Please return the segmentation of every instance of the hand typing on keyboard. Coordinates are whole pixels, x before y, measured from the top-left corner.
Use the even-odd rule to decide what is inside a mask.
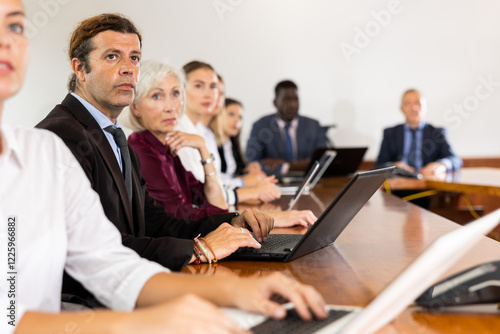
[[[274,227],[275,222],[273,218],[255,209],[249,209],[251,210],[246,210],[240,215],[232,219],[231,225],[235,227],[239,227],[249,229],[253,234],[255,238],[258,242],[267,241],[267,236]]]
[[[282,320],[276,320],[270,319],[252,328],[252,332],[256,334],[272,333],[275,334],[307,334],[316,332],[316,331],[350,313],[350,311],[342,310],[329,310],[326,318],[315,318],[310,321],[304,321],[299,315],[296,309],[292,307],[288,308],[286,318]]]
[[[270,299],[274,294],[278,294],[293,303],[300,317],[305,320],[312,320],[313,318],[324,319],[328,316],[325,307],[325,303],[321,295],[315,289],[310,286],[302,284],[281,274],[274,273],[260,278],[263,284],[261,291],[255,291],[255,286],[250,284],[247,288],[242,281],[240,287],[234,291],[235,297],[238,302],[237,307],[243,309],[250,310],[267,315],[275,319],[283,319],[286,315],[286,310],[280,305]],[[255,300],[255,296],[261,296],[260,300]],[[247,282],[251,282],[250,278]]]

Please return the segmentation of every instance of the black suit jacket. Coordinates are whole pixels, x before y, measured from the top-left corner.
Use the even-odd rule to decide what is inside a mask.
[[[118,228],[122,235],[122,241],[124,245],[136,251],[140,256],[159,263],[173,270],[179,270],[190,261],[193,251],[194,243],[193,238],[200,234],[205,235],[217,228],[222,222],[230,222],[235,214],[225,214],[210,216],[198,221],[180,220],[166,214],[164,208],[155,201],[146,190],[145,183],[140,172],[140,164],[136,152],[129,146],[132,162],[133,194],[132,207],[128,199],[125,183],[118,163],[111,147],[102,130],[91,114],[87,110],[76,98],[69,93],[61,104],[57,105],[36,127],[50,130],[62,138],[80,163],[91,183],[92,188],[98,193],[105,213],[109,220]]]
[[[237,136],[230,137],[232,145],[232,154],[234,159],[236,163],[236,168],[235,175],[243,175],[246,165],[241,153],[241,150],[239,140]],[[223,146],[218,146],[218,150],[221,161],[221,172],[226,174],[227,168],[227,164],[224,150]]]
[[[460,169],[462,165],[462,161],[453,151],[446,137],[446,131],[442,128],[437,128],[427,123],[423,128],[422,141],[422,162],[424,167],[429,163],[444,159],[449,160],[452,170]],[[376,166],[381,167],[402,160],[404,145],[404,123],[394,127],[385,129],[381,146]]]

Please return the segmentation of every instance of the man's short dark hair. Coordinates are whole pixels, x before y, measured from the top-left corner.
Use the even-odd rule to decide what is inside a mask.
[[[292,81],[288,80],[286,80],[279,82],[275,87],[275,97],[277,97],[280,90],[282,89],[291,88],[298,89],[297,85]]]
[[[91,39],[101,32],[109,30],[122,33],[135,34],[138,36],[141,48],[142,48],[142,36],[131,20],[120,14],[101,14],[82,21],[74,31],[71,37],[68,50],[70,61],[75,58],[79,59],[83,63],[83,67],[86,73],[91,72],[88,55],[95,49]],[[72,73],[68,82],[68,88],[70,92],[75,92],[77,85],[77,78],[75,73]]]

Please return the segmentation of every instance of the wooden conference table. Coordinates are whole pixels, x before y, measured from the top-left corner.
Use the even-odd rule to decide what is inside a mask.
[[[396,190],[403,189],[436,189],[446,191],[497,196],[500,196],[500,168],[477,167],[479,168],[464,168],[460,170],[446,174],[441,177],[426,179],[394,178],[389,180],[389,184],[391,188]]]
[[[398,198],[379,190],[370,200],[339,237],[335,243],[324,248],[288,263],[283,263],[223,260],[215,265],[192,265],[185,267],[184,272],[220,275],[231,275],[246,276],[277,271],[293,277],[300,281],[314,286],[325,298],[328,304],[366,306],[407,266],[437,237],[460,226],[431,212],[402,201]],[[377,333],[498,333],[500,326],[500,315],[458,314],[431,314],[422,312],[415,307],[410,307],[397,317],[393,322]],[[299,209],[310,209],[318,216],[347,182],[348,178],[331,178],[323,181],[315,187],[312,196],[302,197],[298,203]],[[500,259],[500,243],[484,236],[479,245],[450,270],[447,275],[480,263]],[[304,233],[304,229],[296,228],[276,229],[275,233]],[[290,197],[284,195],[279,205],[283,208]]]

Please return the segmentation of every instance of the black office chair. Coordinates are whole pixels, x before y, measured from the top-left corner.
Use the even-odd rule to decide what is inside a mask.
[[[323,129],[327,142],[327,148],[334,148],[334,144],[333,143],[327,135],[328,130],[334,128],[336,128],[336,125],[334,124],[330,124],[332,125],[325,125],[320,127]]]

